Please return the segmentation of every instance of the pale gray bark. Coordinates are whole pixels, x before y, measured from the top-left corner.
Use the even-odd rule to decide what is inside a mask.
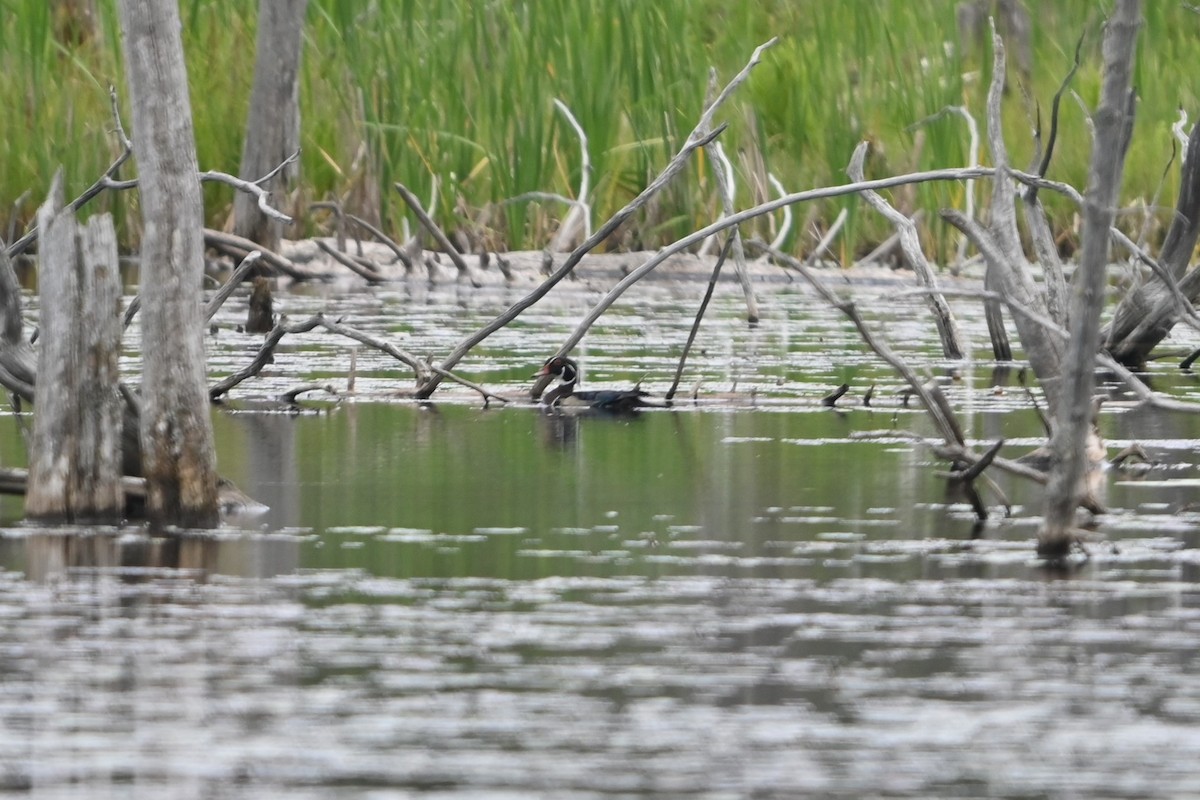
[[[1106,26],[1103,47],[1105,72],[1100,106],[1095,116],[1095,139],[1085,195],[1081,259],[1073,280],[1070,314],[1070,339],[1052,440],[1056,461],[1048,488],[1045,518],[1038,542],[1038,553],[1053,558],[1065,556],[1073,540],[1070,531],[1077,508],[1085,490],[1083,482],[1089,468],[1087,448],[1093,429],[1094,360],[1099,344],[1099,320],[1103,305],[1110,236],[1123,171],[1125,148],[1133,107],[1131,89],[1137,32],[1141,24],[1141,0],[1119,0]]]
[[[141,420],[143,471],[147,481],[147,516],[152,524],[210,528],[218,522],[216,461],[206,387],[201,288],[203,268],[202,208],[193,129],[176,0],[120,0],[120,10],[133,122],[133,143],[139,173],[143,224],[141,284],[144,354]]]
[[[1102,337],[1110,354],[1121,363],[1134,368],[1141,368],[1154,348],[1167,336],[1180,316],[1180,308],[1174,293],[1162,280],[1152,279],[1124,296]],[[1159,256],[1159,261],[1179,286],[1184,295],[1193,302],[1200,299],[1200,271],[1186,272],[1200,232],[1200,124],[1194,126],[1189,138],[1176,208]]]
[[[39,269],[41,327],[33,434],[30,449],[30,477],[24,512],[32,520],[55,522],[117,523],[125,509],[121,484],[121,438],[123,403],[118,391],[118,359],[121,335],[120,283],[115,232],[110,215],[95,216],[84,226],[77,225],[72,211],[64,211],[61,172],[52,184],[50,196],[39,212],[38,225],[42,232]]]
[[[964,352],[954,316],[947,301],[940,291],[936,274],[922,251],[916,225],[911,219],[895,209],[877,192],[866,190],[861,194],[868,204],[891,222],[898,232],[902,249],[922,285],[930,290],[927,300],[933,313],[945,357],[951,359],[961,359]],[[868,143],[863,141],[855,150],[847,173],[853,182],[865,181],[864,164]]]
[[[1006,63],[1004,45],[998,36],[993,36],[994,58],[993,76],[987,102],[987,125],[990,150],[994,166],[991,221],[987,230],[954,212],[944,213],[945,218],[969,236],[984,256],[987,265],[986,288],[997,291],[1038,315],[1048,315],[1046,299],[1033,278],[1023,252],[1018,230],[1015,205],[1016,195],[1012,173],[1001,126],[1001,102]],[[1051,411],[1057,407],[1063,348],[1061,343],[1049,336],[1037,325],[1020,316],[1013,320],[1030,364],[1038,378]],[[1001,327],[999,305],[993,301],[985,301],[989,317],[989,326],[996,326],[992,342],[998,353],[1007,349],[1007,340],[997,340]]]
[[[35,352],[23,335],[23,318],[20,303],[20,286],[10,260],[4,248],[0,248],[0,385],[21,400],[33,402],[36,361]]]
[[[299,149],[300,119],[299,96],[299,78],[307,0],[260,0],[257,31],[255,72],[239,176],[246,180],[255,181],[269,173]],[[234,199],[235,233],[272,250],[277,250],[282,233],[282,222],[267,218],[250,195],[238,193]],[[279,203],[280,195],[297,176],[299,164],[291,164],[272,176],[265,186]]]

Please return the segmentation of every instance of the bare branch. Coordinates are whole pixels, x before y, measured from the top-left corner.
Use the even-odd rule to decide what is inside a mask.
[[[248,254],[257,250],[261,250],[263,263],[295,280],[300,281],[323,277],[320,273],[303,268],[281,255],[261,247],[251,240],[205,227],[204,235],[205,245],[240,258],[245,258]]]
[[[107,188],[119,170],[133,154],[132,144],[126,134],[120,119],[117,97],[115,87],[110,86],[110,104],[114,119],[115,130],[123,150],[104,172],[100,178],[81,194],[67,205],[67,210],[74,213]],[[39,229],[35,226],[7,248],[7,255],[11,258],[24,252],[37,240]]]
[[[413,267],[412,260],[400,245],[388,236],[380,229],[364,219],[352,214],[345,214],[347,219],[366,230],[393,252],[398,260],[403,263],[407,272],[411,272]]]
[[[259,374],[264,367],[273,362],[274,350],[285,335],[311,331],[321,324],[322,316],[319,314],[294,324],[278,324],[267,336],[254,359],[246,366],[218,382],[209,389],[210,400],[215,401],[246,380]]]
[[[459,252],[424,209],[414,194],[405,186],[397,181],[393,186],[421,223],[447,254],[456,267],[460,276],[470,279],[475,287],[479,286],[478,282],[471,274],[467,264]]]
[[[316,239],[315,242],[318,248],[335,260],[369,282],[374,283],[382,282],[385,278],[376,268],[365,259],[357,258],[339,252],[322,239]]]
[[[734,243],[733,237],[727,237],[726,242],[713,269],[705,294],[702,300],[680,357],[672,384],[664,396],[669,403],[674,397],[681,379],[685,363],[695,339],[704,314],[710,301],[719,277],[721,269]]]
[[[560,267],[543,283],[473,335],[459,343],[441,364],[443,368],[450,369],[475,346],[506,325],[543,297],[559,282],[571,273],[584,256],[603,241],[674,178],[685,166],[692,153],[722,133],[725,126],[719,126],[710,133],[704,133],[711,125],[712,117],[727,98],[748,76],[751,69],[759,62],[762,52],[778,40],[774,38],[755,50],[748,64],[730,82],[718,98],[706,110],[681,149],[656,178],[633,200],[609,219],[603,226],[571,253]],[[418,391],[418,397],[428,398],[440,382],[436,377]],[[789,204],[781,203],[775,209]],[[715,230],[723,230],[726,225]]]
[[[554,104],[567,119],[579,138],[581,151],[581,176],[577,200],[571,203],[571,210],[561,223],[549,247],[551,251],[558,252],[568,245],[578,226],[582,221],[584,240],[592,235],[591,212],[589,201],[591,169],[592,171],[587,135],[567,105],[558,99],[554,99]]]
[[[206,322],[211,320],[234,291],[246,278],[254,268],[256,263],[262,258],[263,254],[261,250],[254,250],[245,257],[229,278],[212,297],[205,306],[204,317]]]
[[[963,350],[953,313],[943,297],[939,294],[937,277],[922,251],[916,225],[907,217],[895,209],[877,192],[868,190],[861,193],[864,200],[895,227],[900,236],[901,247],[921,283],[932,290],[927,297],[939,335],[945,357],[951,359],[962,359]],[[862,182],[864,178],[864,162],[869,143],[864,140],[856,147],[847,171],[851,180]]]
[[[720,144],[714,140],[705,149],[711,160],[715,182],[720,196],[724,216],[731,216],[734,212],[734,194],[733,167]],[[742,288],[747,310],[747,321],[752,325],[759,321],[759,313],[757,301],[746,267],[746,261],[740,229],[736,227],[731,232],[733,254],[736,275]],[[715,69],[711,75],[712,82],[715,86],[716,76]]]
[[[291,217],[273,208],[269,204],[270,192],[258,184],[277,172],[297,157],[298,152],[291,156],[265,177],[253,182],[240,179],[227,173],[216,171],[204,171],[199,173],[199,179],[202,183],[207,182],[217,182],[226,184],[239,191],[256,196],[258,207],[262,213],[271,218],[290,225],[294,221]]]

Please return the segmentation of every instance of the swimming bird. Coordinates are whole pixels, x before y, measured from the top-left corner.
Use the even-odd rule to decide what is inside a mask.
[[[613,413],[629,413],[647,405],[642,399],[650,395],[639,388],[628,390],[611,390],[575,391],[579,378],[578,364],[572,359],[560,356],[548,359],[535,377],[553,375],[559,378],[559,384],[543,395],[542,402],[550,408],[561,409],[573,408],[581,410],[592,409]]]

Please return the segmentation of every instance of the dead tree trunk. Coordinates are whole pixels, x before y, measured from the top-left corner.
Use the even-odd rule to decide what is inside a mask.
[[[201,290],[203,267],[202,208],[189,97],[176,0],[120,0],[120,11],[132,111],[134,150],[139,172],[143,228],[141,267],[142,324],[144,341],[141,428],[144,474],[147,480],[147,516],[153,526],[210,527],[218,522],[216,461],[206,385]]]
[[[255,72],[239,176],[246,180],[255,181],[268,174],[299,148],[300,117],[299,102],[299,75],[307,0],[260,0],[257,32]],[[263,214],[253,196],[239,192],[234,199],[235,233],[273,251],[277,250],[282,233],[282,223]],[[271,177],[266,186],[275,196],[297,177],[298,163],[292,163]]]
[[[10,260],[4,248],[0,246],[0,384],[18,400],[33,402],[36,362],[36,358],[33,348],[24,336],[22,311],[20,305],[20,286]]]
[[[39,282],[41,305],[41,333],[32,442],[30,448],[30,477],[25,502],[25,516],[37,521],[112,524],[120,521],[125,507],[121,481],[123,401],[118,392],[118,357],[122,330],[116,238],[110,215],[93,216],[86,226],[78,226],[71,211],[64,211],[61,173],[55,177],[49,197],[39,212],[38,225],[41,232]]]
[[[1083,482],[1088,470],[1087,445],[1092,433],[1093,396],[1095,381],[1095,357],[1099,344],[1099,321],[1104,302],[1104,291],[1110,236],[1132,122],[1134,99],[1131,87],[1137,33],[1141,23],[1140,0],[1120,0],[1106,26],[1103,45],[1105,75],[1100,106],[1095,116],[1095,138],[1084,205],[1084,218],[1081,260],[1074,278],[1069,317],[1070,340],[1064,366],[1052,441],[1056,461],[1048,488],[1045,521],[1038,540],[1038,554],[1059,559],[1068,552],[1073,539],[1069,532],[1085,489]]]
[[[1168,334],[1180,317],[1180,309],[1174,293],[1156,276],[1152,276],[1148,282],[1133,289],[1121,300],[1103,336],[1107,349],[1114,359],[1131,368],[1142,369],[1151,352]],[[1187,269],[1200,232],[1200,123],[1192,128],[1186,151],[1176,209],[1159,255],[1159,261],[1190,302],[1200,299],[1200,279],[1195,271],[1187,275]]]

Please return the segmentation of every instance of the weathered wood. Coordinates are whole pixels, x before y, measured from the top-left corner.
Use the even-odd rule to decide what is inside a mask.
[[[424,209],[419,200],[408,188],[401,183],[395,183],[394,187],[421,224],[442,248],[457,268],[460,279],[470,279],[476,287],[480,286],[472,276],[469,267],[455,246]]]
[[[275,326],[275,316],[273,310],[273,301],[269,279],[262,276],[258,276],[253,279],[252,289],[248,305],[248,316],[245,330],[249,333],[267,333]]]
[[[1110,354],[1122,364],[1138,369],[1144,365],[1151,352],[1169,333],[1180,316],[1179,306],[1170,287],[1161,278],[1136,287],[1123,297],[1102,337]],[[1159,261],[1179,284],[1179,289],[1193,302],[1200,298],[1200,271],[1194,270],[1186,275],[1192,254],[1200,234],[1200,124],[1196,124],[1189,136],[1175,211],[1160,253]]]
[[[210,527],[218,522],[216,460],[206,387],[201,288],[203,269],[202,207],[186,71],[183,58],[178,8],[175,0],[119,0],[132,113],[134,149],[139,171],[143,225],[141,286],[144,342],[141,423],[143,472],[147,480],[147,517],[153,526]]]
[[[38,227],[42,231],[39,272],[41,318],[33,435],[30,450],[30,485],[25,504],[25,515],[32,520],[51,522],[115,523],[120,520],[124,507],[121,489],[121,433],[123,406],[118,390],[118,358],[121,334],[120,284],[115,231],[109,214],[93,217],[85,227],[78,226],[71,211],[64,211],[61,172],[53,181],[50,196],[39,212]]]
[[[36,366],[36,357],[32,347],[24,338],[22,313],[20,303],[20,286],[10,259],[4,249],[0,247],[0,385],[17,397],[28,402],[33,401]]]
[[[922,285],[930,290],[927,299],[939,334],[944,356],[949,359],[962,359],[964,352],[953,313],[940,291],[936,274],[924,255],[915,223],[907,216],[894,209],[879,193],[868,190],[861,194],[869,205],[888,220],[896,228],[902,249]],[[853,182],[865,181],[864,164],[869,143],[864,141],[855,148],[847,173]]]
[[[473,348],[496,331],[504,327],[543,297],[558,283],[570,275],[581,259],[608,237],[684,169],[692,153],[723,133],[724,125],[707,134],[703,133],[711,128],[712,118],[733,91],[745,81],[753,67],[758,64],[764,51],[778,41],[774,38],[756,48],[747,65],[732,79],[715,101],[708,106],[681,149],[654,180],[634,199],[614,215],[597,231],[572,252],[558,269],[532,292],[519,300],[477,332],[460,342],[441,364],[440,371],[418,389],[418,399],[427,399],[440,383],[442,371],[450,370]],[[720,222],[720,229],[737,224],[737,214]],[[549,381],[549,375],[537,384],[534,390],[538,397]],[[564,355],[573,347],[573,343],[560,349],[560,355]],[[705,236],[698,236],[697,242],[716,231],[706,229]],[[788,204],[781,197],[780,206]]]
[[[1055,457],[1047,492],[1045,519],[1038,538],[1038,553],[1050,559],[1066,556],[1075,538],[1071,534],[1075,512],[1086,489],[1084,482],[1090,467],[1087,451],[1093,431],[1094,358],[1099,346],[1100,316],[1103,306],[1110,237],[1123,170],[1125,149],[1133,108],[1131,85],[1137,33],[1141,23],[1141,0],[1119,0],[1106,26],[1103,47],[1105,72],[1100,105],[1095,116],[1095,137],[1085,197],[1081,260],[1073,281],[1069,322],[1070,340],[1062,374],[1060,402],[1054,415],[1055,423],[1051,442]]]
[[[722,213],[727,217],[735,213],[734,198],[734,188],[732,180],[733,169],[719,142],[714,140],[705,145],[705,151],[709,156],[715,184],[722,204]],[[746,304],[747,322],[752,325],[757,324],[760,319],[758,304],[746,265],[746,261],[740,228],[736,227],[731,231],[732,245],[732,255],[734,259],[735,270]],[[716,87],[716,74],[714,70],[710,80],[710,92],[715,95]]]
[[[307,0],[260,0],[257,27],[255,72],[239,175],[245,180],[257,181],[299,149],[300,128],[299,78]],[[234,202],[234,233],[271,250],[278,250],[283,223],[266,217],[251,194],[237,193]],[[298,163],[293,163],[273,175],[264,185],[276,198],[298,175]]]

